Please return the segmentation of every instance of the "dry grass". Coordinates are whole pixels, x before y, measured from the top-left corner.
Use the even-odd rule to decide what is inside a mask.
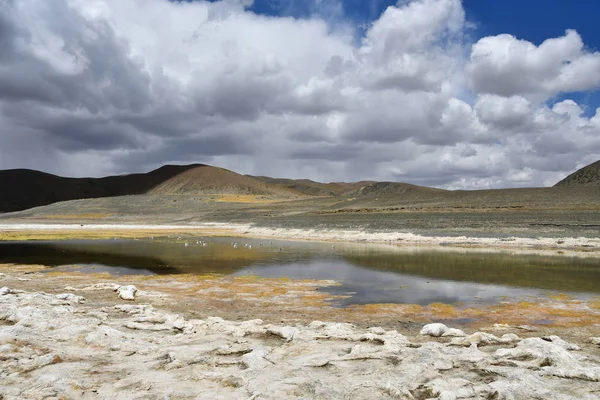
[[[86,213],[82,214],[49,214],[44,216],[43,218],[52,220],[56,219],[57,220],[76,220],[78,221],[83,220],[87,220],[94,219],[92,220],[101,219],[109,218],[115,215],[112,213]]]

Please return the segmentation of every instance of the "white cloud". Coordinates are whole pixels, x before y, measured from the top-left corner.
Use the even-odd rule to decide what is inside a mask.
[[[520,95],[549,97],[559,92],[574,92],[598,89],[600,85],[600,53],[585,51],[582,39],[576,31],[568,30],[563,37],[547,39],[539,47],[525,40],[520,40],[509,34],[483,38],[473,45],[470,58],[466,68],[471,80],[473,88],[476,92],[510,96]]]
[[[475,104],[475,109],[478,117],[481,122],[501,129],[508,130],[515,128],[523,127],[529,120],[532,114],[532,107],[530,101],[523,97],[517,95],[509,97],[505,97],[494,95],[484,94],[479,97]]]
[[[583,106],[571,101],[545,105],[558,92],[593,90],[600,82],[600,55],[586,50],[579,35],[573,31],[537,46],[509,35],[483,38],[471,47],[466,41],[467,22],[460,0],[403,0],[374,20],[359,45],[338,1],[314,1],[314,17],[306,19],[258,16],[247,10],[248,1],[172,2],[165,0],[56,0],[51,4],[37,0],[6,0],[0,8],[0,168],[29,167],[76,176],[147,170],[167,162],[208,162],[245,173],[331,180],[396,179],[417,183],[457,188],[538,185],[575,168],[578,162],[600,158],[600,110],[593,119],[585,117]]]

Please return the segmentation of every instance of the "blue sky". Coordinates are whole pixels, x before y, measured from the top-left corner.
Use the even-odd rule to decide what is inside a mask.
[[[589,47],[596,50],[600,49],[600,28],[597,23],[600,15],[600,1],[594,0],[477,0],[462,0],[468,20],[476,24],[475,35],[479,37],[504,33],[510,33],[521,39],[525,39],[539,45],[545,38],[562,36],[566,29],[576,29]],[[300,18],[311,16],[321,5],[336,3],[328,0],[255,0],[251,10],[259,14],[278,16],[284,15]],[[375,20],[389,6],[398,2],[389,0],[341,0],[344,16],[360,24]]]
[[[520,39],[525,39],[537,45],[541,44],[545,39],[562,36],[567,29],[575,29],[582,37],[589,50],[596,51],[600,50],[600,27],[597,20],[600,15],[600,1],[594,0],[513,0],[490,1],[482,0],[464,0],[463,4],[466,11],[467,19],[476,24],[475,33],[476,37],[496,35],[503,33],[509,33]],[[589,93],[565,93],[552,100],[559,101],[569,98],[575,100],[578,104],[585,105],[585,115],[590,118],[595,112],[596,108],[600,106],[600,91]]]

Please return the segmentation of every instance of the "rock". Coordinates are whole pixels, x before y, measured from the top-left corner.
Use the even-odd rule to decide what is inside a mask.
[[[279,327],[271,325],[267,326],[267,333],[277,336],[287,341],[291,341],[298,334],[299,330],[296,328],[288,326]]]
[[[384,335],[386,332],[383,328],[379,327],[370,327],[369,330],[372,333],[376,335]]]
[[[61,300],[65,300],[71,302],[80,303],[84,303],[85,299],[84,297],[76,295],[69,293],[62,293],[64,294],[59,294],[55,297]]]
[[[135,295],[137,291],[136,287],[132,285],[128,285],[126,286],[122,286],[118,288],[118,292],[119,298],[123,299],[124,300],[131,300],[131,301],[135,300]]]
[[[453,362],[449,360],[443,359],[434,362],[433,367],[436,369],[441,371],[450,370],[453,368]]]
[[[270,353],[270,349],[268,347],[260,346],[253,349],[250,353],[244,354],[241,358],[241,363],[245,368],[250,369],[258,369],[263,368],[270,364],[270,363],[265,357]]]
[[[136,305],[125,304],[121,305],[115,305],[114,308],[126,313],[131,314],[139,314],[152,312],[153,308],[149,305]]]
[[[575,379],[586,381],[595,382],[600,382],[600,367],[592,369],[574,368],[569,369],[552,367],[542,367],[544,374],[549,375],[555,376],[560,378]]]
[[[528,332],[537,332],[538,330],[537,328],[532,326],[526,325],[519,325],[521,326],[517,326],[517,328]]]
[[[492,334],[487,333],[483,332],[477,332],[463,338],[457,338],[453,339],[450,343],[452,345],[460,346],[483,345],[487,345],[505,343],[502,339]],[[505,341],[509,342],[510,340]]]
[[[510,343],[515,342],[521,340],[519,336],[515,334],[510,333],[508,334],[504,334],[500,339],[502,343]]]
[[[589,340],[589,342],[593,344],[598,345],[600,346],[600,337],[591,337]]]
[[[173,329],[173,327],[165,324],[156,325],[154,324],[148,324],[133,322],[127,322],[124,326],[129,329],[135,330],[148,331],[169,331]]]
[[[434,337],[439,337],[443,335],[448,329],[449,328],[445,325],[440,323],[431,323],[433,324],[428,324],[423,327],[420,332],[421,335],[426,335]]]
[[[567,350],[580,350],[580,347],[574,344],[565,341],[559,337],[555,335],[551,335],[553,336],[546,336],[542,337],[543,340],[551,342]]]
[[[551,366],[562,370],[575,369],[579,367],[579,361],[582,357],[577,356],[566,348],[564,343],[557,341],[556,342],[545,340],[541,338],[527,338],[519,342],[515,348],[511,349],[500,349],[495,352],[494,357],[500,359],[504,359],[511,360],[517,364],[529,367]]]
[[[87,291],[108,290],[117,291],[122,286],[114,283],[97,283],[92,285],[81,287],[83,288],[78,288],[70,286],[65,287],[64,290],[69,291]]]
[[[0,288],[0,296],[2,296],[7,295],[11,293],[11,290],[7,287],[4,287]]]
[[[442,337],[465,337],[467,336],[462,330],[454,328],[448,328],[442,335]]]

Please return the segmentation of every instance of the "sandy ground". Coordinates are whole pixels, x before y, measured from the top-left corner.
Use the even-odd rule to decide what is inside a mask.
[[[9,239],[11,233],[27,233],[33,238],[53,234],[72,236],[97,233],[98,237],[114,235],[120,236],[126,233],[130,236],[137,234],[141,236],[153,233],[176,232],[206,235],[234,236],[286,240],[358,242],[367,243],[383,243],[406,247],[446,247],[490,250],[509,249],[515,251],[544,254],[557,254],[600,256],[600,237],[571,237],[557,238],[541,237],[529,238],[516,236],[507,238],[490,237],[447,236],[426,236],[403,232],[367,232],[359,230],[291,229],[257,227],[249,224],[211,223],[188,225],[128,224],[49,224],[0,224],[0,234]]]
[[[280,399],[284,398],[365,399],[600,399],[600,325],[594,323],[575,329],[490,324],[453,330],[443,325],[406,324],[398,309],[375,326],[376,317],[366,317],[368,308],[360,309],[354,314],[327,306],[328,295],[315,289],[335,282],[187,276],[131,277],[51,273],[44,267],[3,265],[0,280],[0,399]],[[320,321],[357,318],[358,323]]]

